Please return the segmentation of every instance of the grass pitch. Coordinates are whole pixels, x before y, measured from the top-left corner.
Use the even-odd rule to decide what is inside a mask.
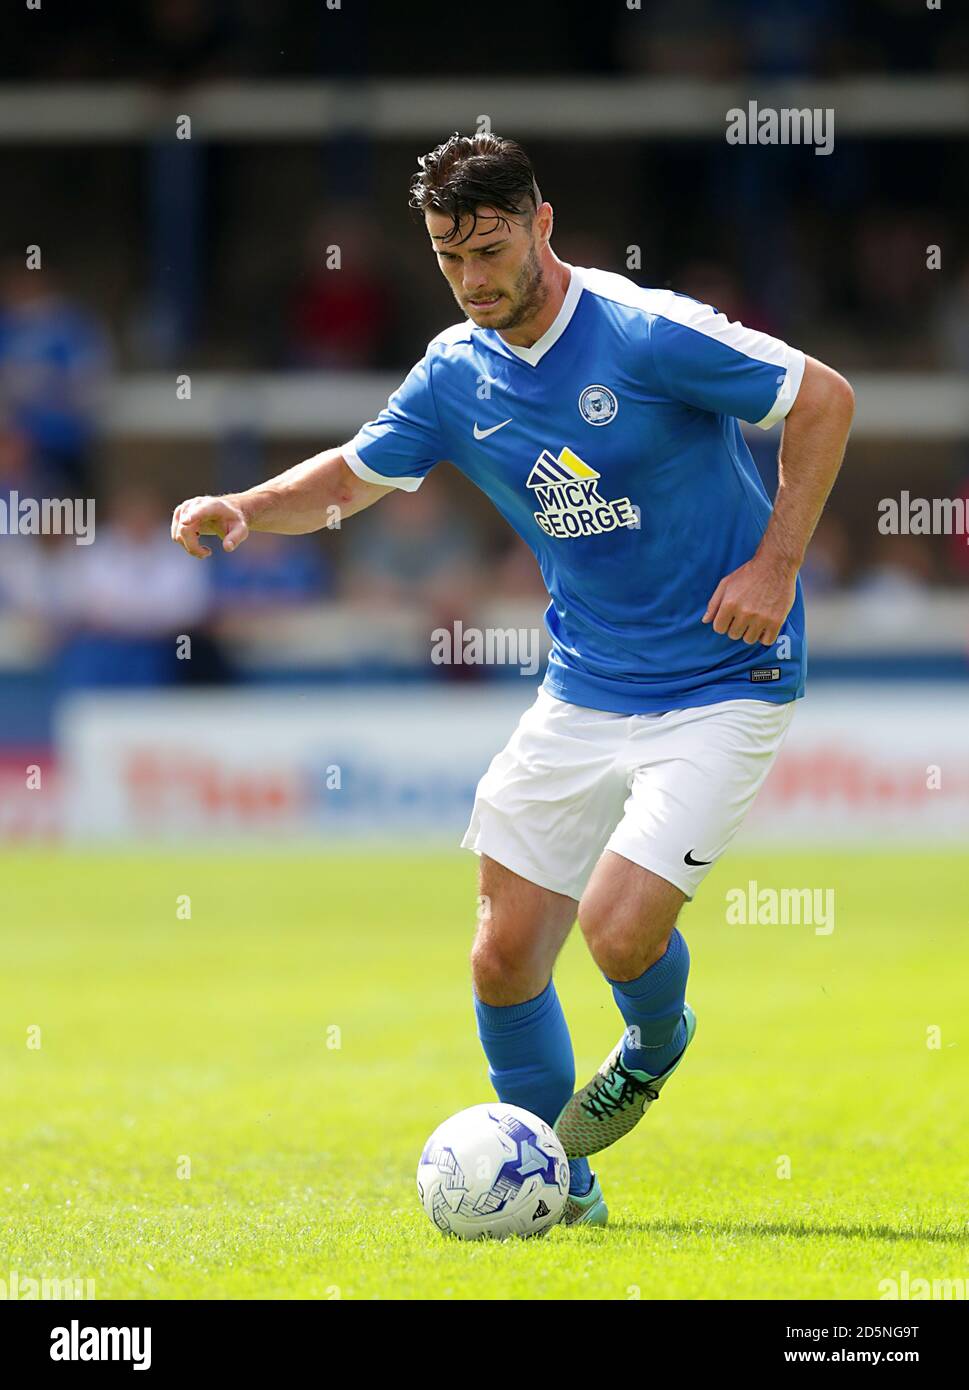
[[[467,965],[476,905],[473,856],[71,855],[32,851],[0,856],[0,1069],[5,1116],[0,1139],[0,1278],[94,1278],[97,1298],[536,1298],[603,1299],[878,1298],[892,1278],[969,1279],[964,1136],[969,1069],[965,984],[969,969],[964,860],[955,855],[729,855],[680,919],[694,959],[689,996],[698,1013],[698,1036],[679,1073],[639,1129],[595,1160],[612,1214],[607,1231],[556,1228],[545,1240],[467,1244],[440,1238],[418,1206],[414,1171],[424,1138],[449,1113],[492,1096],[474,1029]],[[623,1025],[576,929],[555,979],[572,1028],[580,1083],[597,1067]],[[752,878],[775,887],[821,886],[835,890],[836,929],[825,937],[809,926],[728,925],[724,894]]]

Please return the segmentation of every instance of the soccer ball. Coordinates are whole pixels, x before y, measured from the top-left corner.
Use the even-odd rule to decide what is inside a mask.
[[[549,1124],[523,1108],[497,1102],[473,1106],[452,1116],[435,1130],[424,1146],[417,1173],[418,1195],[429,1218],[442,1232],[466,1239],[542,1235],[560,1220],[565,1207],[570,1181],[569,1165],[562,1145]]]

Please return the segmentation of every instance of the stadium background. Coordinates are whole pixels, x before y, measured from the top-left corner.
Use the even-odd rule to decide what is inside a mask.
[[[104,1296],[317,1294],[470,1296],[465,1264],[450,1251],[427,1260],[427,1234],[402,1195],[421,1141],[440,1117],[488,1094],[467,1000],[465,948],[473,927],[473,863],[455,848],[475,782],[537,683],[508,665],[433,664],[436,628],[540,629],[544,600],[531,557],[451,465],[337,530],[294,539],[253,537],[237,555],[196,564],[169,542],[170,509],[186,495],[240,488],[351,436],[456,312],[405,200],[417,154],[482,118],[526,144],[556,215],[558,255],[686,291],[831,363],[855,385],[858,411],[845,466],[808,556],[809,694],[744,837],[690,911],[697,994],[710,1039],[642,1151],[618,1145],[602,1166],[625,1222],[594,1267],[542,1252],[481,1257],[474,1289],[490,1296],[566,1296],[873,1297],[883,1275],[964,1271],[966,1256],[952,1166],[961,1116],[958,983],[965,960],[963,847],[969,828],[969,550],[965,535],[881,535],[882,498],[969,498],[969,259],[963,206],[969,181],[969,25],[953,3],[725,0],[451,6],[170,1],[43,6],[4,17],[0,52],[0,496],[96,498],[96,540],[0,535],[0,792],[3,1073],[10,1120],[1,1158],[4,1266],[97,1275]],[[837,892],[838,928],[724,931],[722,888],[751,879]],[[725,111],[748,104],[835,109],[835,151],[726,144]],[[609,1039],[600,982],[574,939],[560,966],[581,1071],[597,1064]],[[780,432],[747,432],[769,490]],[[174,1155],[195,1154],[196,1177],[173,1188]],[[775,1182],[774,1155],[794,1152],[796,1184]],[[40,1019],[54,1043],[25,1052],[22,1033]],[[342,1054],[319,1049],[333,1019],[349,1040]],[[926,1052],[925,1027],[938,1023],[944,1051]]]

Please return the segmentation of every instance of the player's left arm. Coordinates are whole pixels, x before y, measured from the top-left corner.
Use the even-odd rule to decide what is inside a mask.
[[[796,579],[809,543],[841,465],[854,411],[854,393],[846,379],[816,359],[806,356],[803,377],[796,398],[784,421],[778,469],[778,485],[772,516],[753,559],[723,578],[712,595],[702,622],[712,623],[714,631],[747,644],[773,644],[794,602]]]

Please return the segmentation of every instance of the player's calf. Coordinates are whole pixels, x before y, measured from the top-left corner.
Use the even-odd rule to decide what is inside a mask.
[[[674,925],[685,894],[667,881],[613,852],[602,857],[579,908],[579,919],[591,953],[610,984],[628,1030],[589,1083],[576,1093],[561,1111],[554,1125],[569,1157],[593,1154],[627,1134],[643,1117],[679,1063],[695,1031],[695,1017],[684,999],[690,958],[685,940]]]

